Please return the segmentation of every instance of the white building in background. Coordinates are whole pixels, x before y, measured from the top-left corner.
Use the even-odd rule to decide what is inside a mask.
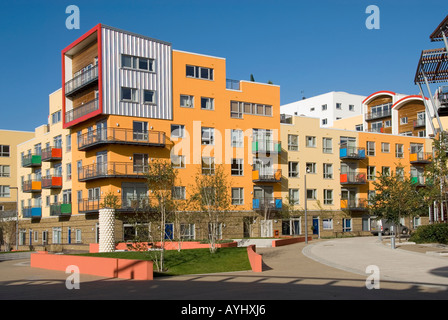
[[[280,107],[281,113],[290,115],[305,116],[320,118],[320,123],[321,127],[332,127],[335,120],[338,120],[361,115],[363,111],[362,108],[362,104],[366,96],[351,94],[344,92],[339,92],[334,91],[293,102]]]

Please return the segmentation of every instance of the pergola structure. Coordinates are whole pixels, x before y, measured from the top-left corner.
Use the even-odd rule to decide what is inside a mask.
[[[430,36],[430,40],[434,42],[439,41],[443,41],[446,47],[437,49],[423,50],[420,57],[417,68],[414,80],[415,84],[419,85],[420,93],[425,104],[426,110],[430,116],[428,107],[423,93],[422,84],[426,85],[432,105],[434,109],[434,113],[437,118],[440,130],[444,130],[443,129],[439,116],[448,116],[448,105],[443,105],[437,110],[429,85],[429,83],[437,83],[448,82],[448,43],[447,39],[448,33],[448,14],[445,18],[433,32]]]

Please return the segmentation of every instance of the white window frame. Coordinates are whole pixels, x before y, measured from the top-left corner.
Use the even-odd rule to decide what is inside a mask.
[[[288,164],[288,177],[291,178],[298,178],[299,176],[299,162],[295,161],[289,161]],[[295,165],[296,166],[296,170],[293,170],[293,166]]]
[[[231,147],[242,148],[244,145],[244,141],[243,130],[237,129],[231,129]]]
[[[185,156],[183,155],[171,155],[171,159],[172,167],[176,169],[179,169],[186,168],[185,160]]]
[[[214,145],[214,128],[206,127],[201,127],[201,144],[204,145]]]
[[[289,200],[289,204],[292,205],[299,205],[300,203],[300,192],[298,188],[291,188],[288,190]]]
[[[315,148],[316,146],[316,137],[314,136],[306,136],[306,147]]]
[[[121,87],[120,92],[120,100],[123,102],[132,102],[137,103],[138,101],[138,89],[134,88],[126,87]],[[131,96],[131,98],[129,99],[124,98],[123,95],[123,89],[128,90],[130,90]]]
[[[232,205],[244,205],[244,188],[240,187],[232,187],[231,190],[231,197]],[[238,193],[236,199],[234,196],[234,191]]]
[[[171,124],[171,138],[185,138],[185,125],[173,124]]]
[[[208,110],[213,111],[214,109],[214,98],[206,97],[201,97],[201,110]],[[203,107],[203,103],[205,103],[205,107]]]
[[[180,107],[187,108],[194,108],[194,96],[190,95],[186,95],[182,94],[180,96]],[[184,103],[186,104],[183,104]]]

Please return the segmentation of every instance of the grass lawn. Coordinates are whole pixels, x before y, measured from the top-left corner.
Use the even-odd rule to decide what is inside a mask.
[[[215,254],[211,254],[208,248],[204,249],[184,249],[179,252],[176,250],[166,250],[164,256],[164,266],[168,271],[161,273],[156,271],[156,266],[154,266],[154,277],[159,276],[168,276],[192,274],[212,273],[251,270],[251,268],[247,253],[247,248],[243,247],[235,247],[231,248],[218,248]],[[134,252],[130,251],[128,252],[94,253],[82,254],[80,255],[89,256],[104,257],[126,259],[151,260],[153,259],[155,252]]]

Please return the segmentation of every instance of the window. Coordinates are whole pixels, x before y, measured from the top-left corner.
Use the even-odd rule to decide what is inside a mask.
[[[307,200],[316,200],[317,198],[316,189],[307,189],[306,192],[307,196]]]
[[[171,155],[171,161],[173,168],[179,169],[180,168],[185,168],[185,156],[183,155]]]
[[[391,120],[385,120],[384,123],[384,127],[386,128],[391,127]]]
[[[367,179],[370,180],[375,180],[376,176],[376,167],[374,166],[367,166]]]
[[[358,131],[363,131],[363,124],[359,124],[355,126],[355,130]]]
[[[122,55],[122,67],[124,68],[128,68],[136,70],[149,71],[153,72],[154,70],[154,60],[147,58],[132,56],[126,55]]]
[[[288,150],[291,151],[298,151],[298,135],[288,134]]]
[[[299,177],[299,163],[297,162],[288,162],[288,176],[291,178]]]
[[[383,123],[382,121],[379,121],[371,123],[371,132],[382,132]]]
[[[121,87],[121,99],[122,101],[131,102],[138,102],[138,90],[134,88]]]
[[[63,136],[59,135],[55,137],[54,136],[53,143],[55,148],[62,148],[62,137]],[[39,144],[39,148],[40,150],[40,146]]]
[[[322,111],[328,110],[327,109],[327,104],[323,104],[322,107]]]
[[[381,145],[381,149],[383,153],[389,153],[390,151],[390,143],[388,143],[382,142]]]
[[[66,136],[66,152],[70,152],[71,150],[71,136],[70,134]]]
[[[398,158],[403,158],[404,156],[404,151],[403,144],[396,144],[395,147],[395,157]]]
[[[171,125],[171,138],[184,138],[185,136],[185,126],[183,125]]]
[[[299,189],[289,189],[289,204],[294,205],[298,205],[299,203]]]
[[[66,180],[71,180],[71,173],[72,175],[71,168],[71,163],[67,163],[69,164],[66,164]]]
[[[349,111],[355,111],[355,106],[353,105],[349,105]]]
[[[178,200],[185,200],[186,198],[186,191],[185,186],[174,186],[172,191],[173,197],[173,199]]]
[[[8,145],[0,145],[0,157],[9,157],[10,155],[10,146]]]
[[[61,112],[60,110],[56,112],[51,115],[52,120],[52,124],[55,124],[61,121]]]
[[[148,169],[148,162],[149,158],[148,154],[134,154],[133,157],[133,172],[135,173],[146,172]]]
[[[63,196],[62,202],[65,204],[71,203],[72,202],[71,189],[66,189],[68,190],[63,190],[63,194],[62,198]]]
[[[10,177],[10,166],[8,165],[0,165],[0,177]]]
[[[214,174],[215,167],[214,162],[214,158],[212,157],[202,157],[202,174]]]
[[[143,90],[143,103],[148,104],[155,104],[155,91],[151,90]]]
[[[412,134],[413,136],[412,131],[408,131],[400,133],[400,135],[405,136],[412,136]]]
[[[352,219],[346,218],[344,218],[343,221],[343,232],[351,232],[352,230]]]
[[[231,108],[230,116],[233,118],[242,118],[243,116],[243,107],[242,103],[240,103],[236,101],[231,101],[230,106],[231,106],[230,110]]]
[[[370,156],[375,156],[375,142],[371,141],[367,141],[367,145],[366,147],[367,151],[367,155]]]
[[[196,66],[186,65],[186,76],[189,77],[200,79],[211,80],[213,80],[213,69],[209,68]]]
[[[244,203],[244,190],[245,189],[237,187],[239,188],[232,188],[231,192],[232,198],[232,205],[243,205]]]
[[[133,121],[133,140],[145,141],[148,140],[148,123],[146,122],[137,121]]]
[[[76,243],[82,243],[82,233],[81,229],[76,229],[75,232],[75,239]]]
[[[243,148],[243,131],[238,129],[232,129],[231,132],[231,147]]]
[[[0,197],[10,197],[10,186],[8,185],[0,185]]]
[[[418,131],[418,137],[425,137],[426,135],[426,130],[420,130],[422,131]]]
[[[404,124],[408,124],[408,118],[406,117],[401,117],[400,120],[400,124],[403,125]]]
[[[331,218],[323,218],[322,221],[323,229],[326,230],[332,230],[333,228],[333,219]]]
[[[100,188],[98,187],[94,188],[92,188],[88,189],[88,199],[91,200],[96,200],[100,199]]]
[[[201,141],[203,145],[214,145],[214,128],[208,128],[204,127],[202,128],[201,129]]]
[[[389,176],[390,176],[390,167],[387,166],[383,166],[382,169],[382,175]]]
[[[333,190],[329,189],[324,189],[324,205],[332,205],[333,203]]]
[[[188,95],[180,95],[180,107],[191,108],[195,107],[194,106],[194,96]]]
[[[341,110],[342,108],[342,104],[340,103],[336,103],[336,108],[337,110]]]
[[[231,175],[234,176],[243,176],[243,159],[232,159],[231,168]]]
[[[205,97],[201,97],[201,109],[204,110],[214,110],[214,99],[212,98]]]
[[[316,172],[316,163],[306,163],[306,173],[310,173],[315,174]]]
[[[323,118],[325,119],[322,119],[322,125],[327,125],[328,121],[327,118]]]
[[[324,163],[323,166],[323,178],[326,179],[333,179],[333,164],[329,163]]]
[[[309,147],[316,147],[316,137],[314,136],[306,136],[306,146]]]
[[[323,147],[322,145],[323,151],[323,153],[331,153],[333,152],[332,147],[332,138],[323,138],[322,143],[323,141]]]
[[[396,167],[396,175],[398,179],[398,180],[403,181],[404,179],[404,168],[402,167]]]
[[[182,224],[180,225],[181,239],[187,240],[191,240],[195,239],[195,224]]]
[[[60,244],[62,240],[62,228],[60,227],[53,227],[52,230],[53,230],[53,234],[52,243],[55,244]]]

